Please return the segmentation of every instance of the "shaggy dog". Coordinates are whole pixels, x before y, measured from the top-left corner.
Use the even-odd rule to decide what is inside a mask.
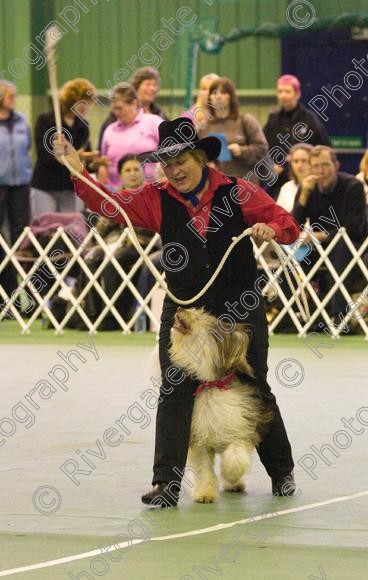
[[[171,334],[171,345],[170,354],[172,362],[201,383],[194,394],[195,398],[191,425],[190,444],[187,465],[195,468],[197,477],[193,478],[192,497],[194,501],[205,503],[215,502],[218,497],[218,482],[214,468],[215,453],[221,454],[221,474],[224,491],[241,492],[245,490],[244,476],[249,472],[251,464],[251,455],[255,447],[260,441],[260,427],[270,420],[270,413],[265,411],[259,398],[256,388],[248,385],[237,378],[237,372],[253,376],[253,372],[246,359],[249,340],[243,325],[237,325],[232,331],[224,329],[224,324],[219,328],[216,317],[208,313],[203,309],[186,309],[178,308]],[[194,340],[196,345],[201,344],[200,352],[191,348]],[[206,462],[203,455],[207,455]]]

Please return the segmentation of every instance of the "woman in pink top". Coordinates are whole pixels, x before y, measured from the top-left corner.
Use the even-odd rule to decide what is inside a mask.
[[[101,146],[101,154],[109,159],[110,163],[108,166],[100,167],[98,174],[98,178],[100,182],[106,185],[111,189],[115,189],[120,187],[120,181],[118,169],[118,160],[128,154],[133,154],[138,155],[148,150],[152,150],[156,148],[158,144],[158,127],[163,120],[156,115],[150,114],[145,114],[143,109],[140,105],[136,91],[130,86],[116,86],[114,90],[113,95],[112,110],[116,117],[117,121],[108,126],[104,133]]]

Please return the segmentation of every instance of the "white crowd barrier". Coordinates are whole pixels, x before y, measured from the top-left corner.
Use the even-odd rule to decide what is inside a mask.
[[[143,310],[156,329],[159,325],[159,312],[152,310],[151,305],[152,298],[158,290],[160,284],[156,281],[144,299],[132,282],[132,278],[144,263],[140,255],[131,269],[126,273],[114,255],[116,248],[132,241],[128,228],[123,230],[118,241],[111,245],[106,244],[94,228],[90,229],[82,245],[76,246],[63,228],[59,228],[50,236],[46,246],[42,247],[28,226],[22,233],[14,245],[10,246],[0,234],[0,278],[10,263],[17,272],[18,286],[10,297],[0,283],[0,325],[11,319],[16,320],[22,333],[29,333],[36,319],[42,316],[59,335],[63,332],[72,316],[77,313],[90,333],[97,332],[107,313],[113,316],[124,334],[133,330],[137,318]],[[284,256],[287,267],[296,267],[300,281],[300,288],[290,297],[285,292],[285,284],[281,283],[282,267],[278,259],[270,257],[267,242],[258,247],[253,243],[260,275],[267,276],[269,282],[264,289],[273,304],[277,293],[280,306],[269,324],[270,334],[276,332],[287,314],[300,338],[315,330],[315,325],[319,320],[319,326],[336,338],[353,327],[368,341],[368,270],[362,256],[368,251],[368,238],[357,250],[343,227],[326,247],[309,241],[317,250],[319,257],[308,273],[303,268],[303,263],[297,264],[293,257],[293,252],[288,248]],[[330,260],[330,253],[342,238],[351,252],[351,259],[343,272],[338,274]],[[127,321],[122,317],[115,305],[117,299],[126,288],[130,290],[139,306]],[[113,265],[122,281],[110,298],[100,282],[100,276],[107,264]],[[104,306],[96,320],[91,320],[83,307],[84,298],[92,288],[97,292]],[[312,280],[321,268],[332,276],[334,284],[325,296],[321,299]],[[83,255],[90,245],[97,245],[103,250],[103,257],[96,271],[91,272]],[[298,314],[295,301],[302,287],[309,297],[311,318],[305,323]],[[349,306],[333,320],[328,313],[330,300],[339,289]],[[50,307],[50,300],[59,294],[70,303],[63,319],[58,321]],[[351,295],[346,286],[346,278],[354,267],[359,268],[362,283],[358,291]],[[70,286],[70,272],[76,268],[84,273],[87,282],[78,295]],[[48,290],[41,295],[42,288],[41,263],[48,267]],[[144,250],[147,256],[153,252],[160,237],[156,234]],[[27,237],[29,241],[27,255],[19,249]],[[54,255],[59,243],[63,250]],[[62,269],[58,270],[61,260],[63,265]]]

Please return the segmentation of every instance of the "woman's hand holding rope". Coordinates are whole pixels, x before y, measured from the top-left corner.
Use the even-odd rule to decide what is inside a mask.
[[[78,153],[74,147],[68,141],[63,134],[61,135],[56,135],[53,146],[54,153],[56,160],[60,162],[61,164],[65,164],[64,161],[65,159],[71,167],[76,171],[82,173],[84,169],[84,166],[81,161]]]

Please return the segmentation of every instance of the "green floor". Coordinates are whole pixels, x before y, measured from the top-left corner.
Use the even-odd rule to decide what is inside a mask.
[[[17,430],[0,448],[1,501],[0,520],[0,577],[17,577],[31,580],[105,577],[114,580],[172,579],[181,580],[221,578],[259,580],[346,579],[367,577],[368,495],[331,504],[330,500],[368,490],[368,472],[365,461],[368,436],[368,420],[360,435],[351,434],[351,444],[345,449],[338,449],[338,457],[329,454],[330,466],[318,458],[313,478],[298,463],[315,446],[318,450],[324,445],[334,446],[334,434],[345,430],[341,419],[355,417],[362,407],[368,408],[366,358],[367,343],[362,337],[345,337],[337,341],[334,347],[321,350],[323,357],[319,358],[296,336],[272,336],[269,363],[269,378],[279,403],[293,448],[299,496],[288,500],[274,500],[270,494],[270,482],[256,454],[246,495],[222,494],[217,505],[192,504],[187,489],[180,508],[147,514],[139,497],[150,485],[153,450],[155,411],[146,412],[148,425],[127,423],[130,433],[117,447],[104,447],[105,459],[94,459],[96,468],[89,475],[79,475],[80,486],[75,485],[60,468],[69,459],[81,461],[77,450],[96,450],[104,432],[134,404],[141,400],[141,395],[150,385],[150,356],[156,339],[153,334],[125,336],[118,332],[107,332],[92,337],[99,358],[84,350],[85,363],[75,360],[77,371],[70,370],[66,391],[60,389],[49,399],[45,399],[34,412],[34,424],[29,428],[17,423]],[[2,374],[0,394],[0,417],[11,417],[11,411],[62,360],[59,355],[88,344],[87,332],[68,331],[59,337],[51,331],[39,329],[24,337],[12,321],[0,334],[0,355]],[[59,491],[63,501],[56,513],[40,514],[32,503],[33,492],[43,486],[51,486]],[[292,389],[276,380],[279,363],[293,359],[303,367],[304,380]],[[103,556],[100,549],[130,538],[147,540]],[[218,530],[216,526],[262,515],[273,514],[271,518]],[[28,567],[48,561],[47,567],[11,574],[12,569]],[[294,510],[301,506],[311,506],[305,510],[282,514],[285,509]],[[52,566],[50,561],[67,557],[67,562]],[[95,550],[93,557],[69,558]],[[312,507],[317,502],[324,502],[322,506]]]
[[[43,328],[40,320],[36,320],[32,327],[32,331],[28,334],[22,334],[19,324],[15,321],[0,322],[0,344],[48,344],[52,343],[59,344],[71,344],[79,341],[81,336],[85,335],[86,331],[66,329],[62,335],[56,335],[54,330]],[[149,346],[154,345],[156,341],[155,334],[151,332],[140,334],[133,333],[125,334],[120,331],[107,331],[105,332],[98,332],[94,337],[95,340],[104,345],[139,346]],[[303,348],[303,340],[298,338],[296,334],[277,334],[270,337],[270,344],[282,347]],[[336,343],[340,343],[349,348],[360,348],[367,349],[367,342],[363,336],[359,335],[355,335],[344,336],[343,333]],[[323,338],[329,338],[322,334]]]
[[[246,578],[252,580],[327,579],[346,580],[351,578],[366,579],[367,559],[366,550],[350,548],[311,546],[293,546],[275,543],[272,538],[272,529],[268,526],[264,527],[269,536],[261,546],[250,540],[240,546],[233,542],[228,534],[218,533],[205,538],[194,538],[166,541],[164,545],[152,542],[132,547],[128,553],[112,553],[110,560],[105,557],[105,567],[91,558],[64,565],[22,573],[14,576],[31,580],[77,578],[83,571],[90,576],[80,576],[83,580],[88,577],[97,578],[97,573],[106,570],[104,576],[112,580],[135,579],[189,580],[193,578],[212,578],[219,577],[231,580]],[[48,560],[51,554],[57,557],[81,551],[89,551],[103,542],[103,538],[96,538],[92,541],[82,537],[68,537],[56,536],[45,539],[38,535],[30,538],[9,537],[4,543],[4,549],[8,552],[21,551],[28,564],[33,561],[35,551],[42,560]],[[9,558],[5,558],[5,567]]]

